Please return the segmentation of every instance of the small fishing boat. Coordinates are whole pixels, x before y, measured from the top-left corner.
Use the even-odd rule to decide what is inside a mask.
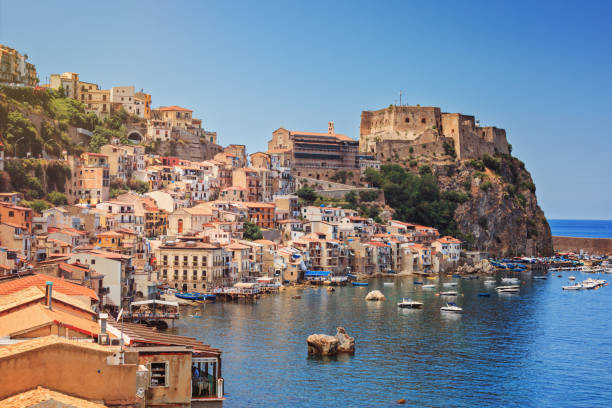
[[[193,315],[190,315],[190,317],[195,318],[201,318],[201,316],[197,313]]]
[[[438,279],[437,276],[428,276],[427,279],[434,280]]]
[[[569,275],[568,280],[572,280],[572,281],[576,279],[574,276],[570,276]]]
[[[353,287],[354,286],[358,286],[362,287],[364,286],[368,286],[368,283],[366,282],[352,282]]]
[[[443,286],[455,287],[457,286],[457,282],[445,282],[444,281]]]
[[[418,285],[423,285],[423,282],[421,281],[413,281],[413,284]]]
[[[418,309],[422,308],[423,304],[423,303],[416,301],[414,301],[408,298],[403,298],[402,301],[397,303],[397,306],[401,308]]]
[[[461,275],[457,274],[453,274],[452,277],[455,278],[461,278]]]
[[[436,285],[434,284],[426,284],[422,285],[422,288],[425,289],[432,289],[436,288]]]
[[[463,309],[453,302],[449,302],[445,304],[447,305],[440,308],[441,311],[450,312],[456,312],[456,313],[464,311],[463,310]]]
[[[496,281],[493,279],[488,279],[484,281],[484,284],[487,285],[492,285],[496,284]]]
[[[563,286],[562,287],[563,290],[580,290],[584,289],[583,285],[579,283],[577,283],[573,285]]]
[[[481,297],[489,297],[491,296],[490,293],[486,292],[485,292],[478,293],[478,296]]]
[[[175,297],[186,300],[196,301],[200,300],[204,300],[205,298],[203,294],[194,292],[195,293],[187,292],[181,292],[177,293],[174,293]]]
[[[394,282],[384,282],[383,285],[386,286],[393,286],[394,284]]]
[[[446,291],[444,292],[439,292],[440,296],[457,296],[458,294],[458,292],[456,291]]]
[[[505,283],[509,283],[516,284],[520,282],[521,281],[517,278],[502,278],[502,282]]]
[[[545,276],[536,275],[532,277],[534,278],[532,279],[537,280],[545,280],[548,278]]]
[[[494,289],[500,293],[516,293],[520,291],[520,287],[517,285],[507,285],[503,286],[499,286]]]

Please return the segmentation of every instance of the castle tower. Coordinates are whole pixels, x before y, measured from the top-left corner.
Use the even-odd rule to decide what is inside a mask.
[[[328,123],[328,134],[335,134],[334,127],[334,123],[335,122],[331,121],[329,122]]]

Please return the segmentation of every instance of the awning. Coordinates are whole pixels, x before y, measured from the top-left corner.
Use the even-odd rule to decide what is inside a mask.
[[[304,275],[306,277],[326,277],[330,275],[331,273],[331,271],[312,271],[308,270],[310,271],[306,271]]]

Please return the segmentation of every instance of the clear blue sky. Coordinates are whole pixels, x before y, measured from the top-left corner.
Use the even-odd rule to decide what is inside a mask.
[[[524,161],[536,181],[538,199],[548,218],[612,219],[612,144],[611,140],[612,88],[610,79],[612,55],[612,2],[429,2],[405,1],[203,2],[120,1],[86,2],[0,0],[0,42],[28,54],[44,80],[50,73],[79,72],[82,79],[104,86],[134,85],[153,95],[153,105],[179,105],[191,108],[209,130],[217,130],[221,144],[246,143],[249,152],[265,149],[272,131],[281,126],[295,130],[326,131],[327,121],[334,120],[338,132],[357,138],[361,110],[382,108],[398,100],[399,90],[404,90],[404,103],[439,106],[445,111],[474,114],[481,123],[505,128],[516,155]]]

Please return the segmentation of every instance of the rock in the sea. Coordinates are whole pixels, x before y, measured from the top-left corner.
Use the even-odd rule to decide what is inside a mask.
[[[405,404],[406,402],[406,400],[404,399],[400,399],[396,402],[399,404]]]
[[[339,343],[338,346],[338,352],[353,353],[355,352],[355,338],[348,336],[348,335],[343,327],[337,327],[337,332],[335,337],[336,337]]]
[[[372,301],[382,301],[386,300],[386,298],[384,294],[378,290],[374,290],[374,291],[369,292],[366,297],[365,300]]]
[[[328,355],[337,355],[339,342],[336,337],[322,334],[314,334],[307,337],[308,351],[309,354],[330,356]]]

